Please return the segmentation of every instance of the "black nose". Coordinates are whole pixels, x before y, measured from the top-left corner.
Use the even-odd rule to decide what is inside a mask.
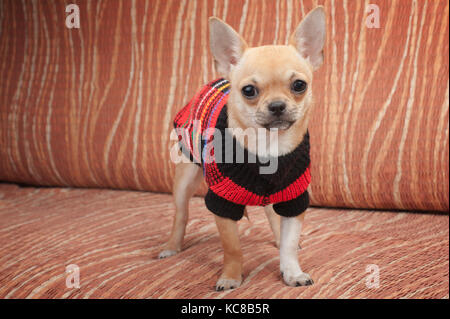
[[[279,116],[283,114],[286,108],[286,104],[284,102],[280,101],[273,101],[275,102],[271,102],[268,106],[270,113],[276,116]]]

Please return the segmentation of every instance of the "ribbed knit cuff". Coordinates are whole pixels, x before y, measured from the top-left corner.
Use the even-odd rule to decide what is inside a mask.
[[[205,203],[208,209],[213,213],[218,216],[231,219],[237,221],[243,217],[245,206],[243,205],[236,204],[221,197],[216,194],[209,189],[205,197]]]
[[[307,209],[309,205],[309,195],[307,189],[303,194],[292,200],[285,202],[281,202],[273,205],[274,211],[281,216],[288,217],[294,217],[299,215]]]

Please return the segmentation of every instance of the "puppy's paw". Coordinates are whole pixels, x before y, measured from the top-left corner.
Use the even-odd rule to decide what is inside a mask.
[[[169,257],[174,255],[178,253],[178,251],[174,250],[163,250],[158,256],[159,259],[161,259]]]
[[[241,281],[243,280],[230,279],[226,278],[220,278],[217,282],[215,287],[216,291],[220,291],[237,288],[241,285]]]
[[[282,272],[282,276],[285,283],[289,286],[295,287],[300,286],[308,286],[313,284],[314,283],[312,279],[309,274],[302,272],[294,274],[295,273],[291,273],[288,271],[284,272]]]

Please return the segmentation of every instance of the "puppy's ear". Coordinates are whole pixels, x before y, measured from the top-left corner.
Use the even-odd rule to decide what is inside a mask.
[[[232,65],[236,65],[239,60],[242,56],[247,47],[246,42],[241,38],[237,32],[233,30],[230,26],[221,20],[215,17],[209,17],[210,39],[210,47],[215,60],[215,66],[218,73],[226,77],[228,76]]]
[[[326,18],[324,8],[320,6],[310,12],[302,21],[291,36],[289,42],[297,49],[301,56],[310,62],[314,70],[318,69],[323,63],[324,58],[323,55],[323,50],[325,42],[326,32]]]

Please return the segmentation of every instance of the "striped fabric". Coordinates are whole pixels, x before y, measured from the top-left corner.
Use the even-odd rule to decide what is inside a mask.
[[[182,149],[194,163],[200,164],[205,162],[209,162],[213,159],[210,158],[211,154],[206,153],[207,149],[203,147],[202,142],[209,143],[212,137],[210,129],[214,129],[219,115],[228,100],[228,95],[230,88],[230,83],[226,80],[221,78],[205,85],[202,88],[183,109],[178,112],[174,120],[174,127],[178,133],[180,143]]]
[[[0,298],[290,298],[449,298],[449,215],[440,215],[310,208],[306,214],[299,255],[302,268],[312,276],[315,282],[313,286],[292,288],[283,284],[279,272],[279,251],[274,245],[272,233],[262,208],[249,208],[250,221],[243,220],[238,224],[244,258],[242,287],[234,290],[217,292],[213,288],[223,266],[223,253],[213,215],[208,213],[201,198],[194,198],[191,203],[190,217],[183,251],[175,256],[161,260],[156,258],[165,243],[172,224],[174,206],[169,195],[140,192],[92,189],[22,188],[9,184],[0,184]],[[66,267],[70,265],[77,266],[80,274],[80,289],[68,288]],[[375,267],[378,267],[379,282],[375,281]]]
[[[337,0],[197,0],[99,1],[73,0],[80,8],[80,29],[65,28],[67,1],[1,0],[0,8],[0,180],[38,185],[53,185],[129,189],[170,192],[174,171],[168,155],[174,142],[170,140],[171,123],[176,113],[203,84],[217,77],[208,48],[208,17],[214,15],[225,20],[239,32],[251,46],[287,43],[290,34],[305,14],[319,4],[324,4],[327,15],[327,37],[324,66],[315,74],[313,88],[316,104],[310,121],[312,176],[310,192],[312,205],[341,207],[449,211],[449,2],[445,0],[387,0],[365,1]],[[380,8],[380,28],[367,28],[367,6],[372,2]]]

